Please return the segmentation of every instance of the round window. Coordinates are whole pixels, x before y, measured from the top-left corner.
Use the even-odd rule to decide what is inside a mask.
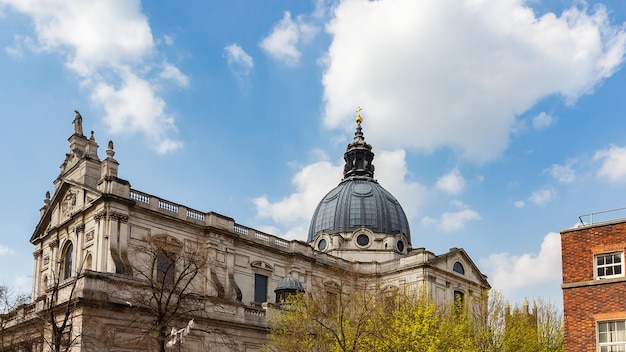
[[[359,246],[367,246],[369,243],[369,236],[368,236],[365,234],[360,234],[359,236],[358,234],[356,241]]]
[[[397,244],[397,250],[401,252],[403,252],[404,248],[404,244],[403,241],[398,241]]]
[[[321,239],[318,243],[318,249],[321,251],[325,250],[327,245],[327,243],[326,239]]]

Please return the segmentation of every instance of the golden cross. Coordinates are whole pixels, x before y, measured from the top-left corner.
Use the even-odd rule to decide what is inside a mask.
[[[361,124],[363,120],[361,116],[360,115],[361,110],[362,112],[362,108],[360,107],[358,107],[356,111],[357,113],[356,122],[357,124]]]

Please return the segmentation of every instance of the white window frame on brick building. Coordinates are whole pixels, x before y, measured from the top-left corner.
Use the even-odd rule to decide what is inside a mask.
[[[609,321],[597,321],[597,330],[598,352],[621,352],[626,351],[626,320],[613,320]]]
[[[594,255],[594,275],[596,279],[602,279],[618,277],[624,277],[624,252],[612,252],[610,253],[603,253]]]

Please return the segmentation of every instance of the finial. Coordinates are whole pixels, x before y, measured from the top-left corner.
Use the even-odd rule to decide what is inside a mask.
[[[90,140],[93,141],[95,140],[94,133],[94,132],[92,129],[90,136]]]
[[[115,155],[113,141],[111,140],[109,140],[108,144],[108,148],[106,152],[107,156],[112,158]]]
[[[359,106],[356,111],[357,112],[356,123],[360,125],[361,124],[363,120],[360,114],[360,113],[362,110],[361,106],[360,108]]]
[[[75,114],[75,118],[73,121],[74,126],[75,130],[75,134],[81,135],[82,136],[83,135],[82,124],[82,117],[78,110],[74,110]]]

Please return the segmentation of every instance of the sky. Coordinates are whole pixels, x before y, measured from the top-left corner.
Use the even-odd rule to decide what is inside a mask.
[[[108,140],[114,141],[120,177],[129,181],[134,189],[205,212],[214,211],[234,218],[237,223],[289,239],[306,240],[309,220],[319,200],[341,181],[345,148],[355,133],[355,109],[362,107],[363,133],[375,152],[375,178],[400,201],[410,221],[413,248],[424,247],[438,255],[462,246],[493,285],[512,302],[540,298],[562,307],[559,231],[576,226],[580,215],[626,207],[626,73],[624,69],[626,46],[626,2],[619,0],[593,1],[547,0],[343,0],[187,1],[87,0],[0,0],[0,197],[0,282],[30,292],[33,260],[30,241],[46,191],[50,192],[69,147],[67,139],[73,132],[74,109],[81,111],[85,131],[93,130],[103,159]],[[624,210],[593,216],[595,221],[625,217]]]

